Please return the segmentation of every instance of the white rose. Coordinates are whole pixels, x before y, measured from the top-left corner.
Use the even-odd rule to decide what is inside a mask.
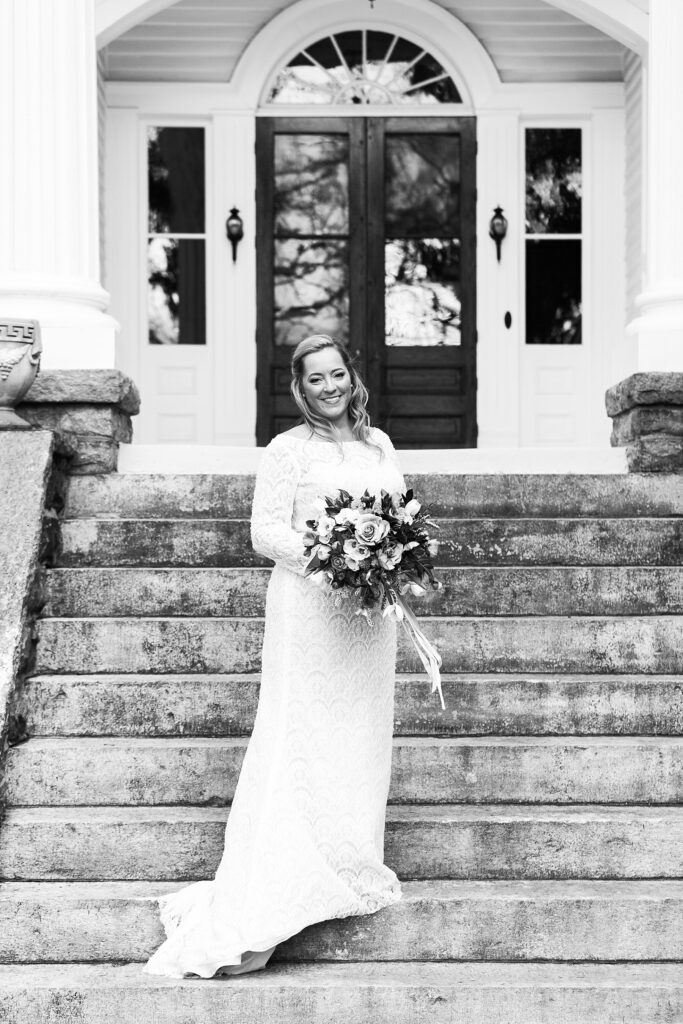
[[[344,543],[343,549],[348,567],[354,571],[360,567],[360,562],[370,555],[370,551],[366,546],[358,542],[357,538],[348,538]]]
[[[359,510],[355,508],[343,508],[336,516],[336,524],[340,526],[355,526],[360,516]]]
[[[356,537],[361,544],[370,545],[374,545],[378,544],[386,537],[389,532],[389,525],[387,521],[371,513],[366,513],[360,516],[355,526],[355,531]]]
[[[318,521],[317,532],[323,544],[331,535],[335,525],[335,520],[331,517],[323,514]]]
[[[405,504],[405,513],[407,516],[414,517],[419,512],[421,508],[421,504],[414,498]]]
[[[378,561],[382,567],[388,570],[394,569],[401,560],[404,548],[402,544],[398,542],[390,542],[377,552]]]

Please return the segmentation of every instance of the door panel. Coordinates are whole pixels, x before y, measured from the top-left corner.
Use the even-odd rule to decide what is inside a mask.
[[[368,137],[369,252],[373,298],[369,324],[372,341],[369,383],[378,405],[376,418],[399,447],[470,447],[476,445],[475,302],[475,124],[472,118],[370,118]]]
[[[359,257],[363,232],[361,198],[364,192],[364,131],[362,122],[351,118],[283,118],[257,120],[256,148],[257,176],[257,444],[264,445],[276,433],[299,421],[299,413],[289,394],[291,352],[301,339],[318,332],[338,337],[353,346],[353,338],[358,334],[365,291]]]
[[[319,332],[346,339],[370,388],[370,416],[402,447],[456,447],[476,444],[476,403],[474,301],[474,119],[436,118],[286,118],[257,120],[258,398],[257,442],[262,444],[300,419],[289,394],[289,361],[294,345],[309,334]]]

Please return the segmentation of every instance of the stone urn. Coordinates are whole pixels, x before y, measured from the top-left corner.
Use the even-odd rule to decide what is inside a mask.
[[[31,425],[16,414],[13,408],[21,402],[32,385],[39,370],[40,358],[42,347],[40,327],[38,320],[20,320],[0,319],[0,429],[30,429]]]

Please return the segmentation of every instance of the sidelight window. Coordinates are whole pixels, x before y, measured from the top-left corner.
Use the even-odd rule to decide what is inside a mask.
[[[582,267],[583,195],[582,130],[578,128],[527,128],[525,132],[526,196],[525,211],[526,229],[526,343],[531,344],[580,344],[582,339]]]
[[[147,136],[148,211],[147,261],[148,267],[147,307],[148,313],[148,341],[153,344],[189,344],[202,345],[206,343],[206,244],[205,221],[205,129],[200,127],[161,127],[149,126]]]

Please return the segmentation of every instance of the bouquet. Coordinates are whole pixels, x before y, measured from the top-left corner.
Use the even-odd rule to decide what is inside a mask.
[[[342,597],[355,597],[358,604],[356,613],[370,619],[370,609],[380,609],[384,616],[392,614],[403,624],[432,682],[432,692],[438,691],[442,708],[444,704],[440,680],[441,657],[425,635],[403,596],[408,592],[416,596],[423,595],[429,587],[440,590],[442,584],[435,579],[432,559],[438,552],[438,542],[429,536],[428,527],[439,528],[409,489],[405,494],[382,491],[378,497],[366,490],[359,498],[341,489],[336,496],[318,500],[315,506],[319,518],[306,521],[307,531],[304,535],[304,547],[310,558],[305,574],[314,576],[317,583],[330,585]]]

